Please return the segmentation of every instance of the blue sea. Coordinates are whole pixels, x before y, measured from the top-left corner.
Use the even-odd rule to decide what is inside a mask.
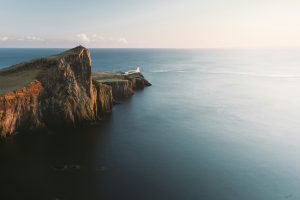
[[[92,199],[117,200],[121,199],[136,200],[199,200],[271,200],[300,200],[300,49],[91,49],[93,71],[123,71],[140,66],[142,73],[154,85],[136,93],[133,97],[114,107],[112,115],[98,124],[73,130],[65,130],[55,133],[51,132],[35,134],[17,134],[11,142],[0,144],[0,199],[46,199],[75,200]],[[34,58],[59,53],[65,49],[0,49],[0,68]]]

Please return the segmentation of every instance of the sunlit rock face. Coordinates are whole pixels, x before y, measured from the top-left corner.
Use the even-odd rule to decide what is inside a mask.
[[[45,124],[41,121],[41,116],[39,110],[39,98],[42,88],[42,84],[38,81],[34,81],[26,86],[11,92],[7,92],[6,94],[0,96],[0,124],[1,136],[4,137],[8,134],[12,133],[18,129],[30,130],[44,127]]]
[[[34,60],[9,67],[0,71],[0,82],[12,80],[17,76],[21,76],[25,81],[16,80],[16,83],[6,84],[6,87],[0,91],[0,131],[2,138],[17,131],[30,131],[42,128],[59,128],[63,126],[70,126],[75,127],[80,124],[99,120],[111,111],[114,101],[123,97],[130,97],[135,89],[141,89],[151,84],[145,80],[142,74],[138,73],[135,75],[125,76],[120,74],[110,73],[104,73],[108,76],[121,76],[117,79],[108,81],[102,81],[103,77],[99,77],[96,72],[92,77],[90,51],[81,46],[74,48],[57,55]]]

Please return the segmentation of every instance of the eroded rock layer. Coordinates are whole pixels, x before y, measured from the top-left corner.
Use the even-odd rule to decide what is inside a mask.
[[[106,113],[110,113],[115,100],[131,96],[135,89],[141,89],[151,84],[139,73],[127,75],[119,73],[96,73],[92,74],[90,52],[85,48],[81,46],[75,48],[54,56],[34,60],[9,67],[0,71],[0,83],[2,86],[0,92],[0,131],[2,138],[17,131],[29,131],[44,128],[59,128],[63,126],[71,126],[75,127],[81,123],[92,122],[99,120],[104,117]]]

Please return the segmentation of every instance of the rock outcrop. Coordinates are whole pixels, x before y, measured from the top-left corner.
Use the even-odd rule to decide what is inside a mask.
[[[92,74],[94,82],[95,81],[108,85],[112,87],[112,93],[115,100],[121,100],[125,98],[127,98],[134,94],[134,90],[139,90],[151,85],[144,77],[141,73],[128,74],[120,73],[113,73],[97,72]]]
[[[63,126],[70,126],[75,127],[80,124],[101,120],[106,114],[111,112],[114,101],[131,96],[136,89],[142,89],[146,86],[152,85],[143,77],[141,73],[127,75],[120,73],[96,73],[92,74],[90,52],[85,48],[81,46],[75,48],[54,56],[34,60],[9,67],[0,71],[0,84],[4,86],[0,91],[0,132],[2,137],[12,134],[16,131],[30,131],[42,128],[59,128]]]

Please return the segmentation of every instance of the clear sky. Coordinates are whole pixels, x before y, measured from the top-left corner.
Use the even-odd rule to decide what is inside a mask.
[[[0,0],[0,47],[70,47],[80,44],[91,47],[159,48],[222,48],[293,47],[300,47],[300,0],[146,0],[27,0]]]

